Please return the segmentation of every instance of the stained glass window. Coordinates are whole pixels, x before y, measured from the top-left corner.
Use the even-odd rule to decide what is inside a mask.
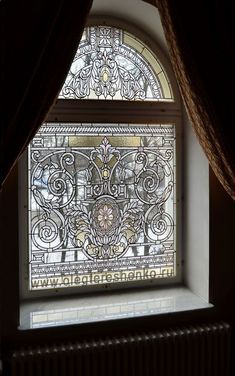
[[[29,278],[30,290],[36,290],[66,287],[74,287],[173,277],[176,273],[176,224],[175,128],[175,124],[111,124],[47,123],[41,127],[28,147],[28,183],[29,265]]]
[[[106,26],[93,26],[85,29],[80,43],[69,72],[58,98],[71,99],[85,98],[94,99],[138,100],[163,101],[172,101],[173,97],[171,87],[166,73],[163,69],[161,63],[149,48],[137,38],[127,32],[117,28]]]
[[[176,126],[164,111],[164,123],[146,124],[130,124],[132,100],[155,101],[154,107],[161,105],[161,101],[173,101],[171,86],[159,60],[147,46],[137,38],[124,30],[108,26],[93,26],[86,28],[59,97],[62,101],[62,118],[58,121],[43,124],[28,147],[28,225],[27,258],[29,287],[29,291],[50,290],[71,287],[81,288],[96,286],[118,285],[138,281],[150,281],[175,277],[177,272],[176,247]],[[131,102],[124,107],[123,119],[127,115],[127,123],[117,123],[112,114],[112,103],[107,101],[111,122],[99,123],[96,118],[103,111],[100,107],[97,112],[91,112],[95,117],[92,123],[88,123],[85,115],[85,120],[82,124],[77,105],[83,103],[79,99],[125,100]],[[142,108],[142,115],[141,119],[145,119],[146,109]],[[72,123],[66,123],[63,113]],[[89,101],[91,111],[93,101]],[[158,117],[162,110],[158,108]],[[61,109],[54,110],[61,114]],[[101,102],[96,102],[96,108]]]

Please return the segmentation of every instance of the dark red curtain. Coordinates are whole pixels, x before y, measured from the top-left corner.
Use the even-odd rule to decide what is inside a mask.
[[[1,127],[1,137],[0,154],[1,185],[17,159],[43,121],[54,101],[63,83],[79,42],[91,4],[93,0],[51,0],[47,1],[19,0],[3,0],[0,5],[1,9],[1,62],[2,68],[1,103],[2,113],[0,121]]]
[[[235,1],[201,0],[192,0],[185,2],[174,0],[158,0],[158,6],[169,49],[172,65],[192,124],[200,142],[217,177],[230,196],[235,200],[235,145],[234,141],[235,131],[234,111],[235,107]]]

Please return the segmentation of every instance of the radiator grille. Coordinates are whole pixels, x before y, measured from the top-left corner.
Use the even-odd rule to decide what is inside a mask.
[[[213,324],[179,328],[124,337],[77,343],[71,343],[20,350],[13,353],[10,362],[12,376],[86,376],[90,375],[95,376],[101,375],[106,376],[151,376],[155,375],[160,376],[176,375],[187,376],[227,376],[229,371],[230,331],[230,327],[224,323]]]

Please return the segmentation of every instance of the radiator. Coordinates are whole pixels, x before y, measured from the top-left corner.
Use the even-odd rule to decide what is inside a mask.
[[[185,376],[227,376],[229,373],[230,327],[224,323],[213,324],[179,328],[143,334],[130,335],[125,337],[101,339],[100,340],[78,343],[71,343],[14,351],[10,359],[11,376],[89,376],[107,376],[172,376],[176,375]]]

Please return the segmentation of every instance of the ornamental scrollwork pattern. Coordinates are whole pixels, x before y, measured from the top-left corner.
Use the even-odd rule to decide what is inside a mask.
[[[131,136],[124,139],[129,145],[122,145],[121,128],[109,136],[105,134],[84,136],[87,126],[73,125],[79,132],[65,134],[58,125],[57,132],[43,134],[43,126],[31,143],[29,176],[30,182],[30,206],[29,210],[30,222],[30,236],[32,268],[42,269],[51,264],[57,265],[61,274],[67,257],[74,265],[79,262],[84,264],[84,270],[89,263],[107,260],[113,261],[140,258],[144,266],[145,257],[162,255],[166,252],[174,252],[175,212],[175,194],[174,190],[175,182],[174,162],[175,158],[174,126],[154,126],[149,134],[145,128],[141,136]],[[135,126],[139,131],[142,126]]]
[[[164,97],[162,86],[157,74],[151,65],[139,50],[134,47],[129,45],[125,40],[125,33],[123,30],[106,26],[96,26],[86,28],[85,30],[64,85],[60,93],[59,98],[90,98],[103,99],[140,100],[158,100]],[[142,45],[141,49],[146,51],[146,46]],[[142,43],[138,40],[138,44]]]

